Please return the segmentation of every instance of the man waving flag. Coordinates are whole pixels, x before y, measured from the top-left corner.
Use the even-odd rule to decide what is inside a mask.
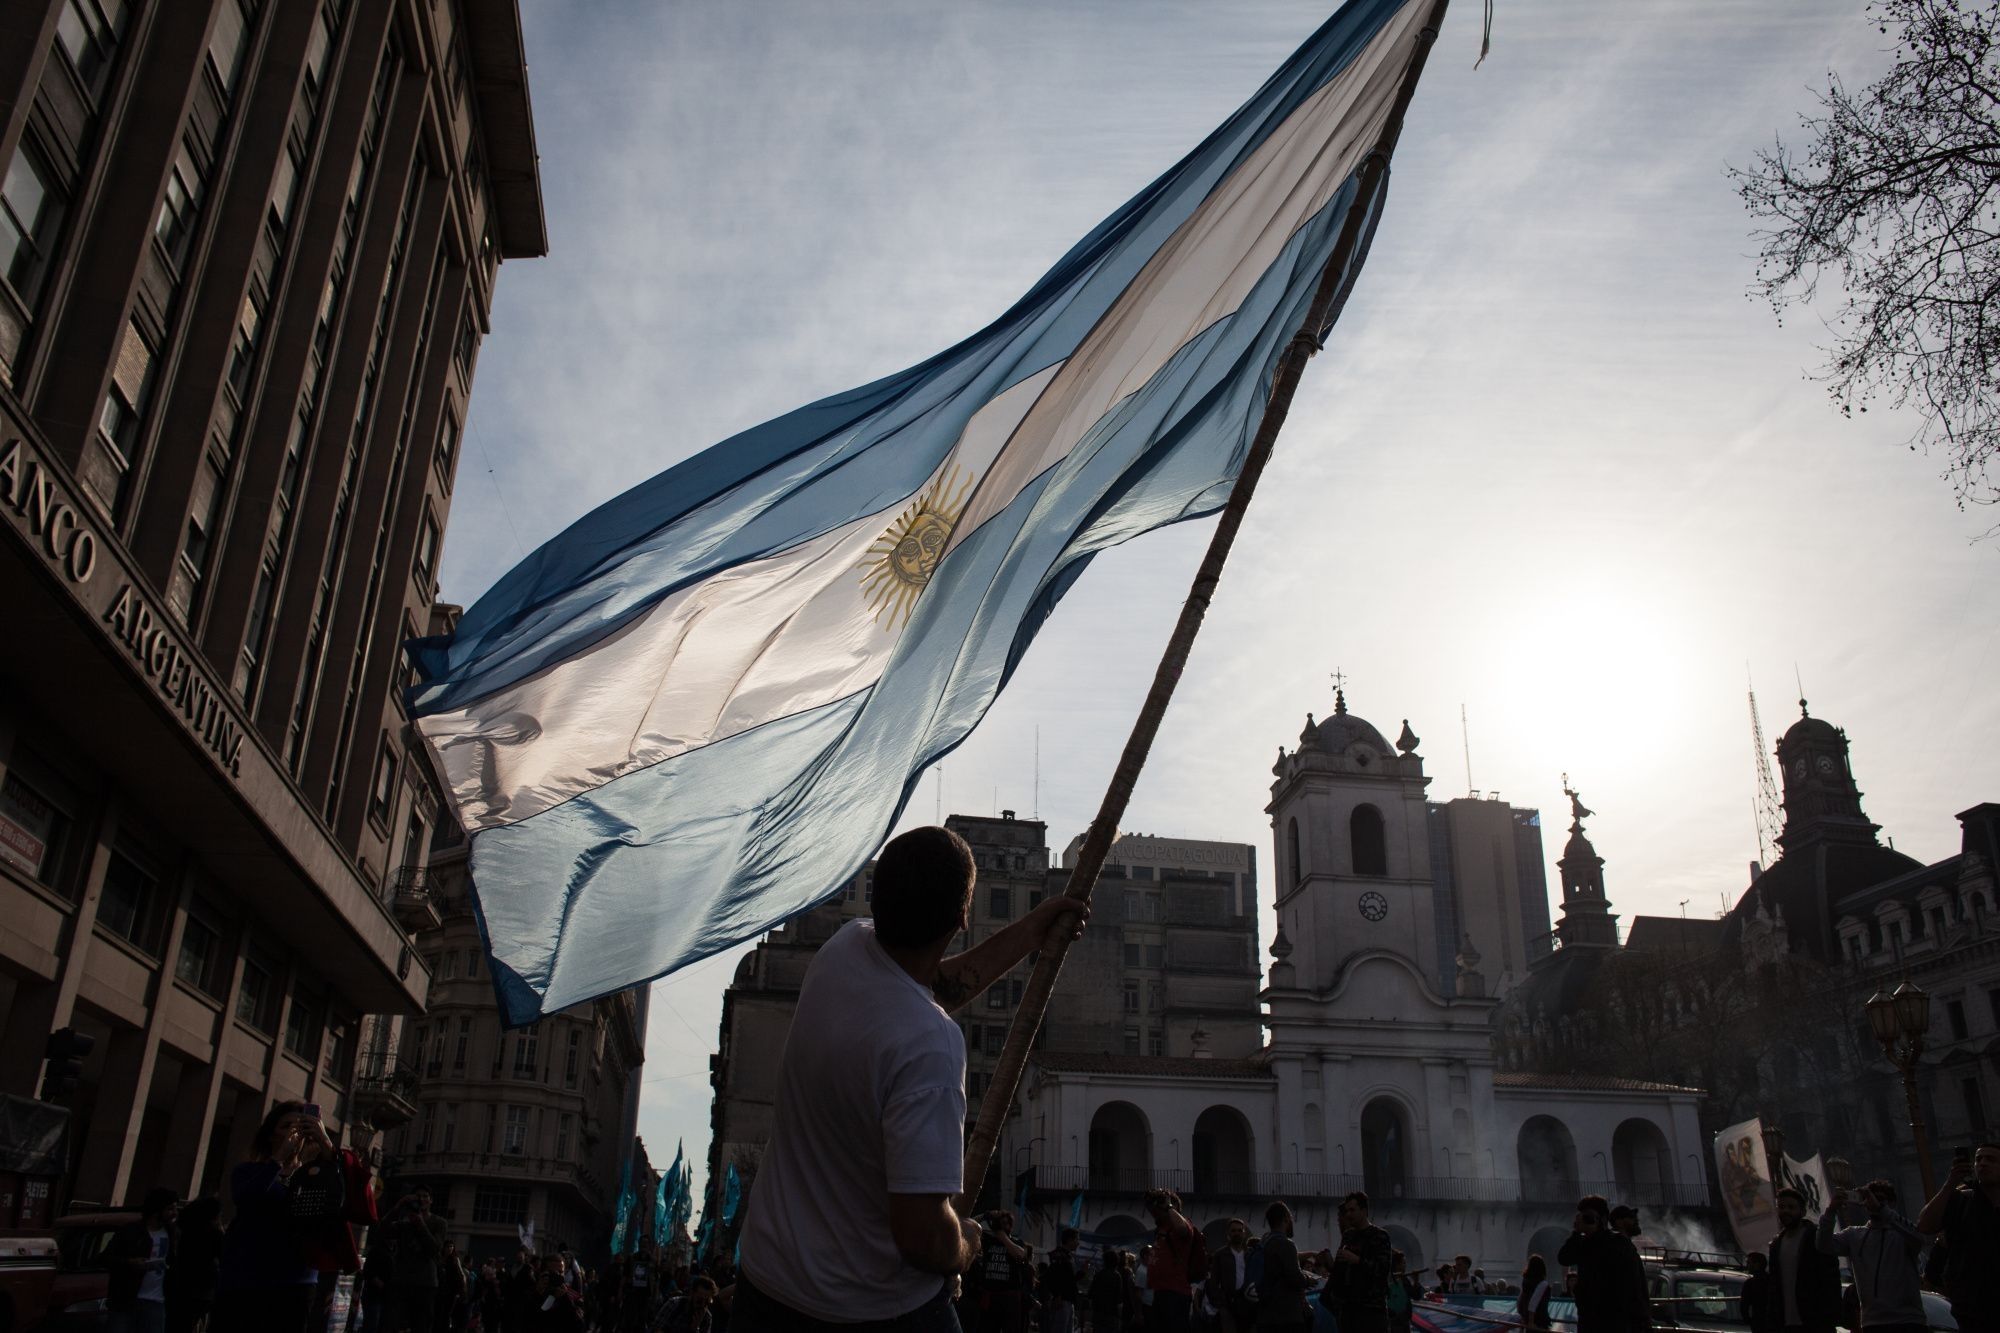
[[[1361,167],[1388,123],[1430,5],[1426,0],[1351,0],[1200,146],[1090,233],[1003,317],[958,345],[904,372],[810,405],[728,439],[601,506],[525,559],[464,614],[452,636],[420,642],[412,709],[470,838],[472,877],[498,989],[512,1024],[662,975],[756,935],[833,892],[879,847],[924,768],[965,739],[996,698],[1045,616],[1098,549],[1220,507],[1245,459],[1281,351],[1300,329],[1344,222],[1358,209],[1372,228],[1382,191],[1361,189]],[[1366,252],[1352,248],[1347,283]]]

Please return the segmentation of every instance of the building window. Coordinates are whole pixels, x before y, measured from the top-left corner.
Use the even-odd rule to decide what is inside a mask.
[[[39,294],[65,210],[65,199],[55,185],[56,178],[27,139],[23,139],[0,187],[0,272],[26,305],[32,308]]]
[[[316,1056],[321,1022],[319,999],[295,986],[292,1002],[286,1018],[284,1043],[287,1051],[309,1062]]]
[[[425,1070],[426,1076],[432,1078],[439,1077],[443,1072],[447,1039],[447,1025],[441,1021],[438,1026],[429,1047]],[[420,1042],[419,1048],[420,1054],[424,1049]]]
[[[385,732],[381,740],[377,767],[371,791],[369,814],[379,822],[386,822],[393,802],[397,769],[396,755],[392,741]]]
[[[1147,1006],[1150,1012],[1162,1012],[1166,1007],[1165,989],[1163,981],[1150,981],[1147,986]]]
[[[240,0],[224,0],[207,48],[209,69],[225,94],[233,92],[243,61],[249,26],[249,21]]]
[[[454,1075],[463,1075],[467,1064],[471,1026],[471,1019],[467,1016],[460,1016],[458,1023],[452,1061],[452,1071]]]
[[[972,1024],[964,1029],[968,1052],[978,1053],[981,1049],[982,1027],[977,1024]]]
[[[1138,982],[1134,980],[1128,980],[1123,983],[1123,1012],[1130,1014],[1140,1012],[1140,987]]]
[[[426,1103],[424,1109],[415,1147],[415,1151],[420,1153],[428,1151],[435,1136],[438,1103]]]
[[[15,764],[0,783],[0,859],[52,888],[62,888],[64,859],[73,821],[49,796],[21,776],[18,751]]]
[[[526,1220],[530,1197],[529,1187],[523,1186],[503,1186],[482,1184],[476,1188],[471,1219],[476,1224],[498,1225],[503,1224],[517,1225]]]
[[[447,948],[436,958],[435,978],[440,981],[456,980],[457,951]]]
[[[1000,1025],[987,1025],[985,1029],[986,1048],[989,1053],[999,1053],[1004,1049],[1007,1033],[1007,1027]]]
[[[516,1035],[512,1075],[516,1080],[534,1080],[537,1076],[538,1052],[538,1037],[535,1029],[531,1028]]]
[[[427,597],[432,587],[440,536],[439,526],[433,514],[427,509],[422,517],[413,568],[420,591]]]
[[[567,1163],[570,1159],[571,1147],[574,1125],[574,1116],[570,1113],[559,1114],[555,1147],[555,1157],[558,1162]]]
[[[976,1101],[983,1096],[987,1081],[987,1076],[979,1072],[973,1072],[968,1075],[967,1081],[968,1099]]]
[[[1124,1031],[1124,1053],[1128,1055],[1137,1055],[1141,1053],[1140,1038],[1140,1029],[1136,1027],[1126,1027]]]
[[[1356,807],[1350,817],[1350,839],[1353,862],[1353,873],[1358,876],[1382,877],[1387,875],[1386,834],[1382,815],[1374,806],[1365,804]]]
[[[1288,821],[1287,830],[1287,869],[1292,887],[1296,887],[1302,882],[1303,872],[1299,826],[1295,816]]]
[[[1964,1040],[1968,1035],[1967,1017],[1964,1004],[1961,1000],[1954,999],[1947,1002],[1945,1006],[1948,1028],[1954,1040]]]
[[[481,956],[478,947],[468,947],[465,951],[465,975],[468,980],[477,980],[479,976]]]
[[[122,848],[111,854],[104,881],[97,919],[100,925],[147,953],[157,953],[167,904],[157,874]]]
[[[991,1010],[1004,1010],[1007,1005],[1007,995],[1004,981],[997,981],[987,992],[987,1007]]]
[[[236,1018],[260,1033],[269,1034],[274,1027],[278,1003],[278,990],[272,968],[253,953],[246,957],[236,1008]]]
[[[93,98],[101,91],[103,79],[112,64],[127,17],[125,0],[66,0],[57,25],[58,41],[85,88]]]
[[[459,1109],[459,1104],[449,1103],[444,1106],[442,1134],[439,1151],[450,1152],[454,1150]]]
[[[1004,886],[995,886],[989,889],[988,900],[988,913],[991,918],[1002,921],[1010,920],[1012,916],[1011,901],[1011,888]]]
[[[510,1105],[505,1108],[505,1120],[501,1151],[504,1156],[523,1156],[526,1152],[529,1118],[529,1107]]]
[[[435,460],[436,470],[448,489],[454,474],[459,441],[460,428],[449,409],[444,414]]]
[[[1142,957],[1141,945],[1134,943],[1124,943],[1123,948],[1123,959],[1125,967],[1136,967],[1141,965]]]
[[[169,171],[161,207],[155,223],[155,236],[172,267],[178,271],[182,263],[198,217],[204,180],[184,140]]]
[[[565,1057],[564,1078],[565,1088],[574,1089],[578,1086],[580,1073],[581,1033],[573,1028],[569,1033]]]
[[[310,37],[305,65],[304,93],[308,108],[316,111],[324,84],[326,67],[329,59],[333,38],[330,17],[323,7],[316,16],[314,27]]]
[[[1980,1082],[1977,1078],[1964,1078],[1962,1082],[1962,1092],[1969,1126],[1974,1132],[1982,1134],[1986,1131],[1987,1125]]]
[[[1007,982],[1007,987],[1011,1004],[1017,1006],[1021,1003],[1024,993],[1025,985],[1024,980],[1017,978]]]
[[[327,1029],[323,1070],[326,1077],[333,1082],[343,1084],[347,1082],[350,1056],[350,1024],[344,1021],[330,1023]]]
[[[175,968],[175,976],[183,983],[214,998],[222,997],[226,979],[224,970],[225,950],[222,931],[215,923],[226,918],[202,902],[187,914]]]
[[[1159,943],[1148,943],[1143,947],[1147,968],[1157,969],[1164,966],[1164,945]]]
[[[1165,1055],[1165,1037],[1163,1029],[1153,1029],[1149,1035],[1149,1053],[1156,1057]]]
[[[1155,879],[1155,868],[1151,866],[1133,866],[1131,870],[1131,878],[1142,881],[1151,881]]]

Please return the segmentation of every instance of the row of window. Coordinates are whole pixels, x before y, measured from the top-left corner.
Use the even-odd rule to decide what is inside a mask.
[[[1380,811],[1372,805],[1364,804],[1354,808],[1349,817],[1349,841],[1351,873],[1357,876],[1386,877],[1388,873],[1385,824]],[[1305,868],[1299,822],[1295,816],[1286,822],[1286,873],[1290,885],[1296,887],[1304,880]]]
[[[480,1152],[508,1157],[528,1157],[542,1116],[538,1110],[524,1105],[487,1103]],[[414,1153],[473,1151],[471,1140],[461,1143],[459,1131],[462,1109],[461,1103],[432,1101],[425,1104],[409,1146]],[[571,1162],[576,1145],[576,1116],[570,1111],[556,1114],[552,1158],[561,1163]],[[474,1222],[501,1220],[480,1215],[481,1208],[475,1203]]]
[[[1164,982],[1155,980],[1145,983],[1145,1012],[1162,1012],[1166,1007],[1166,995]],[[1130,1014],[1141,1013],[1141,983],[1137,980],[1126,980],[1123,984],[1123,1012]]]
[[[1166,1053],[1164,1029],[1154,1028],[1143,1031],[1138,1026],[1129,1026],[1124,1029],[1124,1053],[1128,1055],[1138,1055],[1142,1053],[1142,1040],[1145,1055],[1162,1056]]]
[[[1843,950],[1850,959],[1858,960],[1913,944],[1918,937],[1913,931],[1909,916],[1879,917],[1850,929],[1843,937]],[[1969,920],[1977,910],[1992,911],[1992,905],[1981,892],[1973,891],[1957,913],[1950,901],[1925,904],[1921,911],[1922,936],[1936,945],[1958,921]]]
[[[476,1021],[471,1014],[416,1024],[411,1033],[411,1048],[419,1053],[425,1077],[466,1077]],[[497,1079],[505,1073],[517,1081],[548,1082],[557,1074],[554,1066],[542,1063],[538,1025],[510,1034],[495,1030],[491,1077]],[[569,1091],[581,1087],[587,1053],[582,1029],[570,1025],[561,1049],[561,1085]],[[433,956],[435,966],[448,967],[455,961],[455,951]],[[593,1062],[599,1052],[594,1048],[588,1052]],[[482,1038],[490,1025],[481,1021]],[[438,973],[437,980],[451,979]]]

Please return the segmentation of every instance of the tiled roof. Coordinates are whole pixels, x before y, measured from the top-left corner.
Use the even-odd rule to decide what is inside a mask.
[[[1557,1091],[1667,1093],[1705,1095],[1704,1089],[1597,1074],[1546,1074],[1519,1072],[1496,1072],[1493,1079],[1496,1089],[1513,1088]]]
[[[1148,1077],[1214,1079],[1269,1079],[1273,1077],[1260,1058],[1207,1058],[1044,1052],[1036,1052],[1031,1057],[1036,1064],[1050,1072],[1111,1074]]]

